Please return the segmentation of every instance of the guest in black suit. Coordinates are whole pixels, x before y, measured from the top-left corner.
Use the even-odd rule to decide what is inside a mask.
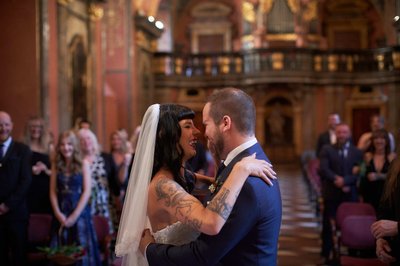
[[[335,144],[336,142],[335,128],[340,122],[340,116],[336,113],[330,113],[328,117],[328,130],[320,134],[318,138],[316,149],[316,156],[319,157],[322,147],[327,144]]]
[[[330,219],[335,219],[337,207],[344,201],[358,201],[357,191],[358,171],[358,167],[363,158],[362,152],[354,146],[350,140],[351,136],[350,127],[346,124],[340,124],[336,126],[335,132],[337,139],[337,143],[333,145],[326,145],[322,148],[320,156],[320,174],[322,182],[322,195],[324,202],[323,218],[322,241],[322,255],[325,259],[329,259],[332,248],[332,232],[330,224]]]
[[[31,180],[31,151],[27,145],[13,141],[11,134],[13,128],[13,124],[11,118],[7,112],[0,111],[0,205],[0,265],[26,265],[26,247],[27,239],[28,211],[25,200]]]

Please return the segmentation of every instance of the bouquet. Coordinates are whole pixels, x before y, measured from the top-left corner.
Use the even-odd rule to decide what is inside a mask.
[[[66,245],[55,247],[39,247],[38,249],[43,252],[46,253],[47,257],[53,262],[59,265],[70,265],[75,263],[79,260],[85,255],[86,251],[82,246],[79,246],[75,244],[71,244],[73,245]]]
[[[85,248],[76,244],[63,245],[61,240],[62,238],[62,233],[64,228],[65,227],[61,226],[58,232],[58,247],[39,247],[38,249],[46,254],[49,259],[53,262],[58,265],[70,265],[75,263],[79,260],[84,256],[86,252]]]

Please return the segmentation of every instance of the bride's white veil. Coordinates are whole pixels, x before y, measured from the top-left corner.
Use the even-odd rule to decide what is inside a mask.
[[[147,261],[138,249],[142,233],[145,227],[149,227],[147,215],[148,187],[152,174],[154,155],[156,134],[159,118],[160,108],[160,104],[154,104],[148,108],[143,118],[141,131],[139,137],[136,151],[124,202],[121,218],[119,226],[115,252],[117,256],[123,256],[123,265],[147,265]]]

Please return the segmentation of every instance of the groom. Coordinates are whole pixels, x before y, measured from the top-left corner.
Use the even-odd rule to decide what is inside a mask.
[[[231,213],[219,234],[213,236],[201,234],[196,241],[180,246],[175,246],[151,243],[147,237],[143,238],[140,244],[141,249],[145,254],[150,265],[277,265],[277,246],[281,220],[281,200],[278,182],[274,179],[272,188],[259,178],[249,177],[243,186]],[[208,100],[203,110],[203,123],[205,127],[205,134],[211,149],[215,150],[223,161],[223,169],[217,177],[214,195],[228,176],[236,162],[240,161],[244,157],[255,153],[258,159],[268,160],[254,134],[255,128],[255,108],[252,98],[241,90],[230,88],[226,88],[213,93]],[[224,217],[219,208],[208,206],[214,211]]]

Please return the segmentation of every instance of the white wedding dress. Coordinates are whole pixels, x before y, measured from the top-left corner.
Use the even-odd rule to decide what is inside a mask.
[[[156,243],[165,244],[178,245],[182,245],[190,242],[195,240],[201,234],[188,225],[184,224],[179,221],[176,222],[158,231],[153,233],[154,238]]]

